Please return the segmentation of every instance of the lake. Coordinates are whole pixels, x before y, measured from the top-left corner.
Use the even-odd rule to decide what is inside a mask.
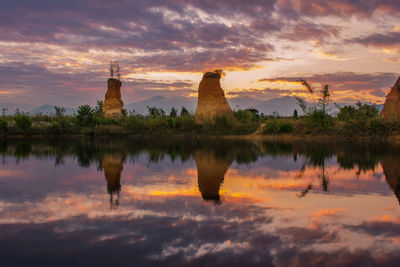
[[[73,138],[69,139],[13,139],[0,141],[0,251],[2,266],[106,266],[286,266],[398,266],[400,258],[400,150],[397,146],[385,144],[319,143],[296,142],[291,143],[209,139],[165,138],[134,138],[94,139]]]

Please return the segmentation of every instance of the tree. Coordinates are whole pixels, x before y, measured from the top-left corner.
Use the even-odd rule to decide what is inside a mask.
[[[298,117],[298,112],[296,108],[293,113],[293,118],[297,119]]]
[[[110,64],[109,68],[110,72],[110,75],[112,79],[114,76],[115,73],[116,75],[118,80],[120,80],[121,76],[120,75],[120,67],[118,63],[116,62],[111,61]]]
[[[103,105],[103,101],[101,100],[97,100],[96,107],[95,105],[94,111],[96,114],[97,115],[102,115],[102,111],[103,111],[102,107]]]
[[[55,108],[55,113],[56,117],[60,117],[64,116],[65,110],[65,108],[57,106],[53,107]]]
[[[22,130],[25,134],[26,133],[30,130],[32,126],[32,122],[31,118],[27,115],[23,113],[19,113],[14,116],[14,120],[18,128]]]
[[[331,86],[326,84],[325,85],[324,84],[319,92],[318,105],[323,113],[326,114],[326,109],[327,107],[331,102],[330,98],[331,94]],[[304,98],[299,97],[295,97],[299,105],[302,109],[306,115],[309,111],[307,105],[304,99]],[[314,94],[315,90],[308,82],[302,79],[297,80],[303,85],[310,94]]]
[[[91,128],[94,124],[94,115],[95,111],[90,106],[86,104],[78,107],[77,114],[78,123],[85,126],[90,126]]]
[[[182,107],[180,114],[181,117],[185,116],[190,115],[190,114],[186,108],[184,107]]]
[[[176,108],[174,107],[173,106],[170,113],[170,117],[174,117],[173,118],[177,117],[177,112],[178,112]]]
[[[114,63],[111,61],[109,68],[110,72],[110,77],[113,78],[114,74]]]

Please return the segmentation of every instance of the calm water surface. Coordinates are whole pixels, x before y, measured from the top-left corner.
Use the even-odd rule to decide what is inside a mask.
[[[244,141],[175,139],[118,139],[6,140],[0,141],[0,253],[2,266],[89,266],[93,265],[136,266],[233,266],[237,265],[248,266],[400,266],[400,149],[394,146],[376,145],[247,142]]]

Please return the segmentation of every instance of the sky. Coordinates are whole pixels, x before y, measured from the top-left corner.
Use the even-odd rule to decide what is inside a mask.
[[[108,1],[48,0],[0,0],[0,104],[13,104],[28,108],[46,104],[74,107],[87,103],[93,105],[105,95],[109,74],[108,68],[111,61],[117,61],[121,67],[122,95],[126,104],[157,96],[173,97],[177,96],[197,97],[198,84],[204,72],[222,68],[228,74],[220,81],[227,97],[249,97],[266,100],[283,96],[300,96],[312,99],[296,80],[300,78],[307,80],[317,88],[325,83],[331,85],[333,92],[332,98],[334,102],[349,103],[359,101],[381,104],[399,76],[400,66],[400,0],[249,0],[245,1],[185,0]]]

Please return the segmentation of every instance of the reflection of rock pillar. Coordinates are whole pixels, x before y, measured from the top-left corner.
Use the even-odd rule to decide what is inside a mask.
[[[111,206],[118,206],[119,202],[119,193],[121,189],[120,178],[121,178],[121,174],[123,167],[123,159],[121,155],[117,154],[109,154],[104,156],[102,161],[102,165],[107,183],[107,190],[110,195],[110,202]],[[113,195],[116,194],[117,198],[114,203],[113,199]]]
[[[214,201],[214,203],[218,204],[221,202],[219,193],[220,187],[224,180],[224,176],[227,171],[233,160],[228,158],[226,159],[217,159],[212,152],[202,151],[195,151],[194,158],[197,166],[198,176],[198,186],[202,196],[204,200],[209,201]]]
[[[383,159],[381,163],[386,179],[387,182],[394,192],[400,204],[400,161],[396,160],[393,156],[392,158],[387,158]]]

